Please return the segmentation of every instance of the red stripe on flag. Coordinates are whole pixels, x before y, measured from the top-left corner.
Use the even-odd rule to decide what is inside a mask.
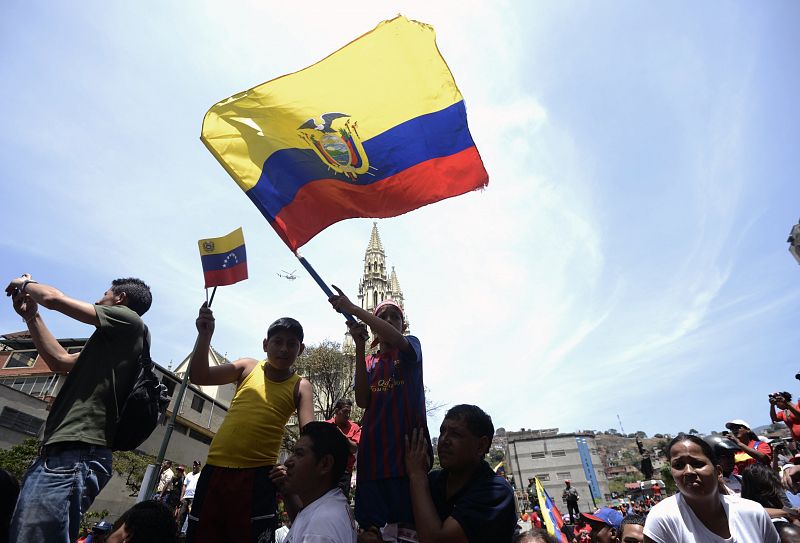
[[[297,193],[292,202],[285,206],[271,224],[278,234],[294,252],[327,226],[348,218],[361,217],[383,218],[397,216],[428,204],[484,187],[489,181],[476,147],[472,146],[455,154],[422,162],[381,181],[366,185],[350,184],[337,179],[320,179],[304,185]]]
[[[205,288],[220,286],[230,285],[248,278],[246,261],[231,267],[217,270],[204,271]]]

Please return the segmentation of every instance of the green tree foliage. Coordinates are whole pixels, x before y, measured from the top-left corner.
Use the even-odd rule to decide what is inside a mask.
[[[670,465],[666,464],[660,469],[661,479],[665,482],[667,494],[673,494],[677,491],[677,487],[673,478]]]
[[[8,449],[0,449],[0,467],[13,475],[20,481],[29,467],[37,457],[40,446],[39,440],[32,438],[28,438],[20,444],[13,446]]]
[[[625,495],[625,484],[628,483],[637,482],[639,477],[633,476],[624,476],[609,481],[609,491],[614,492],[620,495]]]
[[[303,353],[296,361],[295,368],[298,374],[303,376],[309,380],[312,386],[314,396],[315,412],[321,413],[325,419],[331,418],[337,401],[342,398],[353,398],[354,374],[354,357],[341,351],[341,345],[330,340],[325,340],[319,344],[307,347]],[[354,404],[351,416],[352,420],[360,420],[362,413]]]
[[[155,457],[133,451],[113,451],[113,471],[125,478],[125,484],[131,491],[132,495],[138,494],[148,465],[155,462]]]

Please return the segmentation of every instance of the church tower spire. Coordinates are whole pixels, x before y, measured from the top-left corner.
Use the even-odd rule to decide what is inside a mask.
[[[364,260],[363,276],[359,283],[358,296],[361,307],[367,311],[371,311],[382,301],[388,297],[390,293],[389,282],[386,271],[386,257],[377,227],[377,223],[373,223],[373,227],[369,242],[366,249]]]
[[[377,226],[374,222],[364,258],[363,273],[358,285],[358,298],[360,306],[371,313],[379,303],[387,299],[392,299],[404,308],[404,296],[394,267],[387,273],[386,256]],[[343,350],[347,352],[354,352],[353,340],[347,331],[343,345]],[[408,319],[406,314],[406,324]]]

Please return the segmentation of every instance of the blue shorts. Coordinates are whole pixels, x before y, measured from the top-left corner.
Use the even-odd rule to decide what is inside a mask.
[[[410,496],[409,481],[407,477],[396,478],[367,481],[357,481],[355,496],[355,517],[362,530],[373,526],[381,528],[387,524],[398,523],[413,525],[414,522]]]

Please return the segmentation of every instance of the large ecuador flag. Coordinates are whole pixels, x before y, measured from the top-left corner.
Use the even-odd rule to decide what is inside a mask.
[[[489,179],[468,128],[464,101],[448,67],[437,48],[433,27],[398,15],[308,68],[270,81],[219,102],[208,111],[203,122],[201,140],[256,205],[287,245],[295,251],[327,226],[349,217],[393,217],[433,202],[484,187]]]
[[[206,288],[229,285],[244,280],[248,278],[245,247],[242,229],[238,229],[223,237],[204,239],[198,241]]]
[[[546,526],[547,532],[555,538],[558,543],[568,543],[566,537],[561,530],[563,523],[563,518],[561,514],[551,498],[546,492],[537,477],[534,477],[540,510]]]

